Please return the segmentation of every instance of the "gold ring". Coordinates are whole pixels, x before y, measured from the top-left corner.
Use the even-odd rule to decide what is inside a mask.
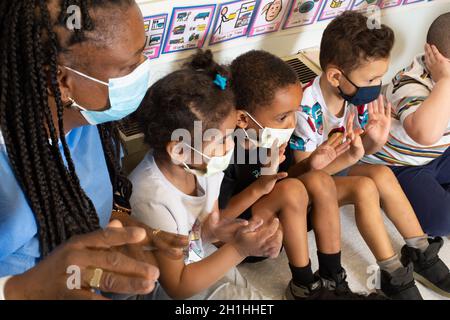
[[[96,289],[100,288],[100,284],[103,273],[103,270],[100,268],[95,268],[94,270],[94,274],[91,279],[89,284],[91,288],[96,288]]]

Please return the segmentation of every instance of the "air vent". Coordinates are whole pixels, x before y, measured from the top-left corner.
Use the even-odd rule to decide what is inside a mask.
[[[306,65],[298,58],[294,58],[292,59],[286,60],[286,63],[292,67],[296,73],[298,78],[299,79],[301,83],[306,84],[310,82],[312,80],[317,76],[317,73],[312,70]]]
[[[141,131],[140,127],[138,123],[135,119],[125,119],[127,120],[120,121],[118,127],[119,125],[119,129],[124,136],[128,138],[141,133]]]

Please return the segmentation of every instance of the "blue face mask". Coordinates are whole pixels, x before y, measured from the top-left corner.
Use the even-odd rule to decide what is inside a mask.
[[[357,90],[355,94],[351,96],[345,94],[339,86],[338,88],[340,92],[341,97],[348,102],[355,106],[365,105],[375,100],[379,97],[382,88],[382,84],[374,86],[360,87],[355,84],[343,73],[343,75]]]
[[[144,98],[149,87],[150,71],[150,62],[147,58],[143,63],[138,66],[133,72],[123,77],[110,79],[108,83],[99,80],[65,66],[65,68],[79,75],[108,87],[110,108],[103,111],[97,111],[89,110],[79,105],[72,99],[72,106],[81,110],[81,113],[88,122],[92,125],[96,125],[108,122],[117,121],[122,119],[136,111]]]

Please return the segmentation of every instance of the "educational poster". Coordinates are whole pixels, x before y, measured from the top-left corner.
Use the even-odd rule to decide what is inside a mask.
[[[154,59],[159,57],[162,48],[163,38],[166,26],[167,20],[167,14],[162,14],[146,17],[144,17],[144,24],[146,35],[146,46],[144,50],[144,54],[150,59]]]
[[[300,26],[308,25],[314,23],[315,20],[319,12],[321,6],[324,0],[293,0],[289,9],[286,20],[283,26],[283,29],[287,29]]]
[[[351,10],[363,12],[367,11],[368,7],[373,6],[379,6],[382,1],[383,0],[355,0],[355,1],[352,6]]]
[[[289,8],[290,0],[261,0],[252,19],[251,28],[250,26],[249,36],[254,36],[267,33],[278,31],[280,28],[285,14]]]
[[[181,7],[173,8],[170,24],[168,28],[163,51],[164,54],[174,52],[198,48],[202,48],[206,40],[214,15],[216,5],[205,5],[201,6]]]
[[[422,2],[425,0],[404,0],[403,4],[405,5],[415,3]]]
[[[403,0],[382,0],[380,6],[382,8],[387,8],[394,7],[398,6],[402,4]]]
[[[335,18],[336,17],[345,11],[350,9],[353,2],[353,0],[325,0],[325,3],[321,10],[320,15],[319,13],[318,21],[321,21]]]
[[[238,38],[247,35],[250,22],[256,6],[256,0],[240,0],[226,3],[220,4],[217,11],[217,15],[210,40],[210,45]]]

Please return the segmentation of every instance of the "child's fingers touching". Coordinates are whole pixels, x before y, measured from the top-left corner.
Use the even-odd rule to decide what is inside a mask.
[[[346,141],[335,148],[336,156],[337,157],[349,150],[351,141],[349,140]]]

